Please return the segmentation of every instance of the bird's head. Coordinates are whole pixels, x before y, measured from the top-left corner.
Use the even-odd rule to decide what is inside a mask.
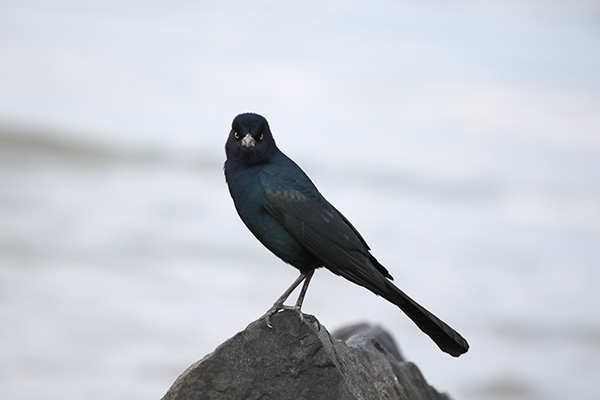
[[[250,165],[267,162],[270,158],[277,150],[276,146],[266,119],[260,115],[252,113],[244,113],[235,117],[232,123],[232,128],[225,146],[227,159],[234,159]]]

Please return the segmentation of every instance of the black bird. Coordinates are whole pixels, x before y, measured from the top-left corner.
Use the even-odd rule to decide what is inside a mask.
[[[461,335],[409,297],[392,283],[392,277],[386,268],[376,260],[362,236],[345,217],[324,198],[301,168],[277,148],[267,121],[264,117],[253,113],[244,113],[235,117],[225,148],[227,159],[224,166],[225,177],[238,214],[247,227],[264,246],[285,262],[299,269],[300,275],[265,315],[270,327],[270,316],[282,309],[293,309],[302,316],[300,309],[309,283],[316,268],[323,267],[369,290],[396,305],[445,352],[456,357],[466,352],[470,346]],[[283,306],[284,301],[301,282],[305,281],[295,306]]]

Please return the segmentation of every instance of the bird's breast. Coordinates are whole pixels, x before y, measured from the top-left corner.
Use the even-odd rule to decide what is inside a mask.
[[[234,171],[226,172],[228,186],[238,214],[246,226],[259,241],[273,253],[284,261],[303,271],[318,267],[320,264],[316,258],[282,226],[276,218],[266,210],[267,195],[260,178],[260,169],[255,171],[248,170],[241,174]]]

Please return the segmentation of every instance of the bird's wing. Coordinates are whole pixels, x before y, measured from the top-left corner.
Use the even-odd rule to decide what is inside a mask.
[[[389,272],[370,254],[368,245],[351,223],[323,197],[305,174],[296,165],[294,169],[264,168],[261,179],[266,196],[266,209],[284,228],[310,252],[323,262],[324,266],[333,272],[378,293],[385,285],[385,278],[391,278]]]

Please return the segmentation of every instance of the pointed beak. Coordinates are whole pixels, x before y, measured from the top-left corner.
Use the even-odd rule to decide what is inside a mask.
[[[247,148],[251,148],[255,147],[256,143],[256,141],[253,136],[249,133],[248,133],[242,138],[241,142],[242,146]]]

